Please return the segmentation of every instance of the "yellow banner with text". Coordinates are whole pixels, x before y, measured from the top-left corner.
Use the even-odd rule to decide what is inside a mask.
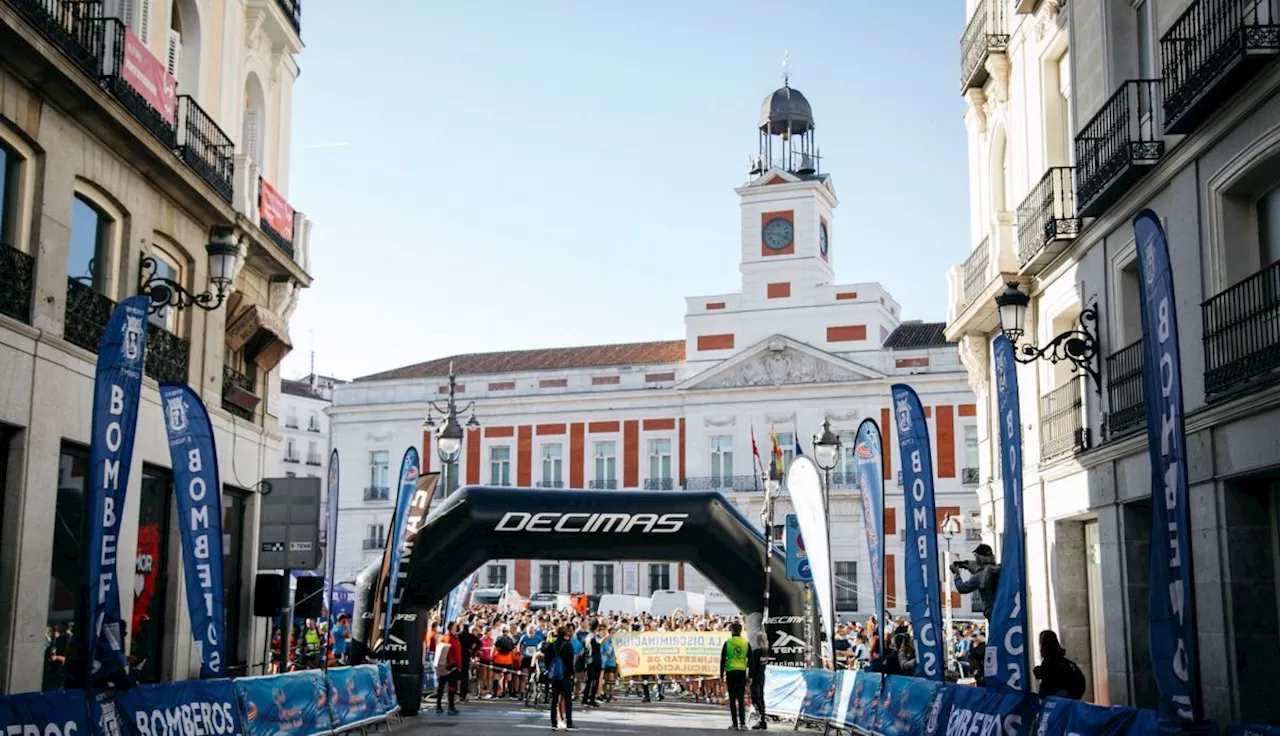
[[[615,634],[612,640],[620,677],[628,677],[658,675],[679,676],[719,676],[720,652],[729,636],[728,632],[687,631],[683,632],[627,632]]]

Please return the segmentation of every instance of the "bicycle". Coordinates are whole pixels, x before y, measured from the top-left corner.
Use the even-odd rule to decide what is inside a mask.
[[[524,693],[524,706],[536,708],[550,702],[549,692],[550,682],[546,677],[545,671],[541,663],[541,656],[537,655],[534,659],[528,677]]]

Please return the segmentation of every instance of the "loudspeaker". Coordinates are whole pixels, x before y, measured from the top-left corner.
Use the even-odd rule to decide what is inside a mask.
[[[262,617],[273,617],[279,615],[285,608],[287,589],[284,575],[272,573],[259,573],[255,579],[253,602],[255,616]]]
[[[321,577],[297,577],[294,598],[294,618],[319,618],[322,612],[324,599],[323,593],[325,580]]]

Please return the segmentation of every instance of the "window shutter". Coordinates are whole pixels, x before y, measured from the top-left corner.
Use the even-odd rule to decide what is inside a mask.
[[[181,73],[182,41],[181,36],[175,29],[168,29],[167,34],[166,63],[168,73],[176,79],[180,86],[181,78]]]
[[[143,44],[149,45],[149,35],[151,4],[151,0],[126,0],[132,4],[136,4],[136,16],[134,24],[134,31]]]
[[[262,110],[254,108],[247,108],[244,112],[244,118],[242,144],[242,152],[249,156],[261,165],[261,159],[259,151],[259,143],[261,135],[262,117]]]

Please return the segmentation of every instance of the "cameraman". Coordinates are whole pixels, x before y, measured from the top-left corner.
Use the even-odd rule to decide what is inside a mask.
[[[974,561],[953,561],[950,566],[956,591],[962,594],[975,592],[982,604],[984,619],[990,620],[998,586],[1001,566],[997,565],[992,548],[984,543],[974,548]],[[963,569],[970,573],[968,580],[962,580],[958,571]]]

